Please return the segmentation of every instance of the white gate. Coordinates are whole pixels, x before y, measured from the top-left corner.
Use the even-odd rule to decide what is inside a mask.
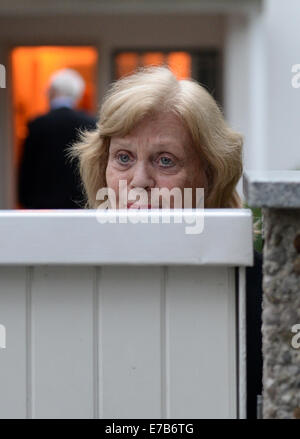
[[[172,211],[170,223],[163,223],[167,211],[159,212],[159,223],[140,222],[148,216],[147,211],[132,212],[130,221],[125,222],[119,211],[115,224],[95,210],[80,210],[0,211],[0,323],[5,329],[5,347],[0,346],[0,418],[7,418],[191,418],[228,418],[245,417],[245,266],[253,264],[252,215],[249,209],[209,209],[204,211],[204,227],[201,233],[186,233],[192,218],[199,219],[203,212],[192,213],[186,210],[180,223],[174,219],[181,211]]]

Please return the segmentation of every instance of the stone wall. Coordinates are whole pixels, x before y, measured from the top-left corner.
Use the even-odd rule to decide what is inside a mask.
[[[246,173],[244,177],[245,193],[249,207],[262,207],[264,240],[263,257],[263,309],[262,313],[263,361],[263,418],[289,419],[300,418],[300,172],[292,171],[269,171],[267,172],[254,172]]]

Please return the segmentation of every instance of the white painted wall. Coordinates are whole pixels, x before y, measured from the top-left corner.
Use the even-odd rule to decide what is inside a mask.
[[[300,114],[300,88],[296,89],[291,86],[292,74],[291,69],[294,64],[300,64],[299,42],[300,38],[300,2],[296,0],[285,2],[278,0],[264,0],[262,8],[247,17],[243,16],[233,15],[227,18],[225,48],[225,111],[230,123],[243,133],[245,140],[245,168],[250,169],[266,169],[283,170],[300,168],[300,145],[299,136]],[[245,27],[248,22],[248,28],[245,33]]]
[[[244,136],[244,166],[248,169],[263,169],[267,158],[265,156],[266,131],[265,122],[265,76],[266,66],[264,58],[265,45],[264,44],[264,30],[262,21],[263,19],[260,9],[248,16],[232,15],[227,18],[226,25],[224,56],[224,99],[225,105],[224,112],[229,123]]]
[[[265,7],[266,49],[267,71],[267,107],[266,111],[268,135],[267,150],[267,169],[291,169],[300,168],[300,137],[299,133],[300,121],[300,88],[294,89],[291,85],[291,68],[293,64],[300,64],[300,52],[299,48],[300,36],[300,2],[296,0],[285,2],[278,0],[266,0]]]
[[[221,15],[212,15],[204,16],[200,14],[194,15],[187,14],[183,16],[173,15],[159,15],[155,14],[145,15],[115,15],[82,16],[34,17],[11,17],[4,19],[0,17],[0,43],[6,41],[11,45],[74,44],[95,44],[99,49],[100,61],[99,68],[99,76],[100,96],[102,96],[111,79],[110,51],[117,48],[144,47],[155,48],[159,47],[166,48],[173,48],[222,47],[223,35],[223,21]]]

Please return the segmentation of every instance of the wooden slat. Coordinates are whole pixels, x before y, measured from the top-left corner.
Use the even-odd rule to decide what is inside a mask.
[[[4,325],[6,329],[6,349],[0,349],[0,418],[26,418],[28,414],[26,403],[26,396],[28,393],[27,359],[26,350],[28,340],[27,335],[26,316],[28,304],[26,291],[28,284],[28,276],[29,270],[24,267],[0,267],[0,323]]]
[[[168,377],[168,417],[175,418],[235,418],[237,413],[236,394],[236,358],[235,341],[236,331],[235,312],[234,269],[219,267],[182,267],[169,269],[166,294]]]
[[[100,287],[99,311],[100,335],[100,364],[101,369],[100,392],[101,396],[100,417],[105,418],[160,418],[162,413],[161,376],[161,297],[161,271],[159,267],[104,267],[101,278]]]
[[[32,417],[37,418],[92,418],[94,414],[94,405],[95,401],[94,390],[94,354],[93,331],[94,281],[95,271],[94,267],[80,267],[60,266],[46,267],[36,266],[34,270],[32,282],[32,380]]]

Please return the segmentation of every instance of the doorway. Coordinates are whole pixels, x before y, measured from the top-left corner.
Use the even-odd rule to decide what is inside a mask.
[[[94,47],[88,46],[20,46],[13,49],[11,53],[12,79],[13,117],[13,130],[14,134],[13,139],[13,163],[16,180],[18,177],[18,171],[23,150],[24,141],[27,135],[27,125],[29,121],[40,115],[45,113],[49,110],[49,106],[46,92],[49,79],[52,74],[56,71],[63,68],[71,68],[79,72],[85,81],[86,86],[85,91],[77,107],[91,114],[95,114],[97,109],[97,92],[96,88],[98,53]],[[16,198],[16,204],[15,208],[21,208]]]

